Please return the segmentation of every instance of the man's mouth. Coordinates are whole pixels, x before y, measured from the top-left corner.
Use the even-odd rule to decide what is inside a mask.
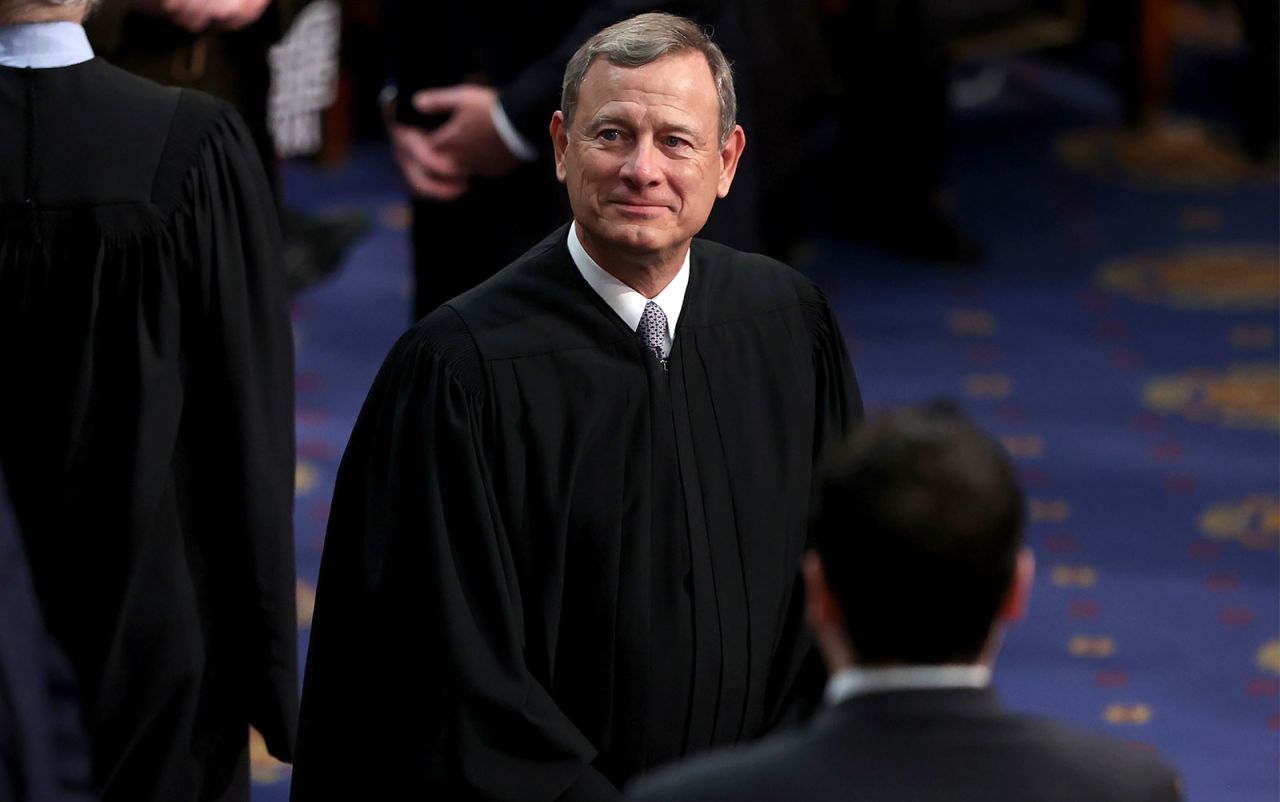
[[[611,204],[624,213],[628,214],[643,215],[652,215],[664,212],[669,208],[666,204],[650,201],[627,199],[611,200]]]

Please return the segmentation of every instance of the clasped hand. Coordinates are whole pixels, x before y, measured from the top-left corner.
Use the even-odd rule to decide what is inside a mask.
[[[389,125],[394,154],[402,172],[413,192],[421,196],[442,201],[454,200],[467,192],[470,179],[476,175],[492,177],[509,173],[519,162],[502,140],[495,127],[492,114],[497,101],[497,92],[489,87],[472,84],[462,84],[438,89],[421,90],[413,95],[412,104],[417,111],[426,114],[444,115],[448,118],[438,127],[428,131],[393,121]]]

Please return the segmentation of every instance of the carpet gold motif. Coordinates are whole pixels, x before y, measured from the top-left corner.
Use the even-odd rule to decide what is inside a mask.
[[[1280,263],[1275,252],[1261,248],[1241,247],[1200,248],[1165,254],[1124,258],[1106,263],[1097,271],[1097,282],[1103,289],[1140,302],[1157,303],[1180,308],[1242,311],[1272,309],[1280,302]]]
[[[1143,395],[1146,406],[1158,412],[1178,415],[1190,421],[1218,423],[1231,428],[1280,430],[1280,370],[1274,365],[1252,364],[1231,366],[1223,371],[1200,369],[1154,378],[1146,384]]]
[[[1216,505],[1202,513],[1199,520],[1199,529],[1212,540],[1235,542],[1247,548],[1256,550],[1275,548],[1280,542],[1280,500],[1274,494],[1256,494],[1237,501]]]
[[[1068,132],[1056,139],[1055,150],[1060,163],[1102,180],[1125,179],[1143,184],[1174,188],[1222,188],[1244,181],[1261,182],[1273,178],[1266,169],[1255,164],[1229,139],[1197,120],[1167,120],[1144,128],[1100,127]]]

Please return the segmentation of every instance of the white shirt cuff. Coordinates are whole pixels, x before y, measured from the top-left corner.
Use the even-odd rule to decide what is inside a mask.
[[[507,115],[500,102],[495,102],[490,108],[492,120],[498,136],[511,153],[522,161],[528,162],[536,159],[538,155],[537,151],[516,129]]]

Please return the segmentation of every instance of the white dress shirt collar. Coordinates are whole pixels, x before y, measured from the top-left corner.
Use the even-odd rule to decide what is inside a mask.
[[[77,23],[63,21],[0,26],[0,66],[23,68],[53,68],[69,66],[91,60],[94,54],[83,27]]]
[[[835,704],[858,695],[877,692],[903,690],[970,688],[987,688],[991,682],[991,672],[986,666],[966,664],[962,665],[895,666],[876,668],[865,668],[853,667],[842,669],[830,677],[825,690],[826,701],[830,704]]]
[[[662,309],[667,319],[667,336],[663,356],[670,354],[678,319],[681,312],[690,275],[690,256],[687,250],[683,263],[675,277],[658,295],[650,300],[600,267],[585,250],[578,237],[575,223],[569,226],[567,241],[570,254],[576,266],[589,285],[633,331],[638,327],[647,301],[652,300]]]

